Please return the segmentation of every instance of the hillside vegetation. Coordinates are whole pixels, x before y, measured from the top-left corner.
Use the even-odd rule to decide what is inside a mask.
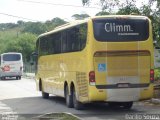
[[[29,62],[30,61],[30,57],[31,53],[35,50],[35,43],[38,35],[40,34],[51,30],[58,26],[66,23],[67,22],[59,18],[54,18],[54,19],[50,21],[46,21],[45,23],[37,22],[27,22],[19,21],[16,23],[6,23],[0,24],[0,54],[6,52],[20,52],[23,54],[23,58],[25,62]]]

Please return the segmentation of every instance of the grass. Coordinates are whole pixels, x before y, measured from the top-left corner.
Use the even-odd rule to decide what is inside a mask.
[[[47,114],[36,117],[36,120],[80,120],[80,118],[76,117],[76,116],[69,113],[50,113],[48,114]]]

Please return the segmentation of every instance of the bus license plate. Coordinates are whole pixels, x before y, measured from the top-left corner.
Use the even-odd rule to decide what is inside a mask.
[[[118,86],[118,88],[128,88],[129,86],[129,84],[127,83],[120,83],[116,86]]]

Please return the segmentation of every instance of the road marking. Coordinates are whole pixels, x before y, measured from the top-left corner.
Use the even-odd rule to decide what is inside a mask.
[[[1,102],[0,103],[0,113],[1,115],[6,114],[17,114],[17,113],[13,111],[10,107],[5,104]]]

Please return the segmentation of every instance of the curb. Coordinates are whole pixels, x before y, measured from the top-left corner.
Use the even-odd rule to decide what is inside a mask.
[[[33,73],[24,73],[22,77],[26,78],[33,79],[35,78],[35,74]]]
[[[81,118],[71,113],[66,112],[58,113],[60,112],[57,112],[53,113],[47,113],[37,116],[36,116],[32,118],[37,120],[46,119],[51,119],[60,120],[58,119],[62,120],[65,120],[67,118],[67,120],[69,119],[74,120],[83,120]],[[64,117],[64,115],[67,116],[67,117]]]
[[[160,104],[160,99],[156,98],[152,98],[151,101],[151,103],[156,104]]]

